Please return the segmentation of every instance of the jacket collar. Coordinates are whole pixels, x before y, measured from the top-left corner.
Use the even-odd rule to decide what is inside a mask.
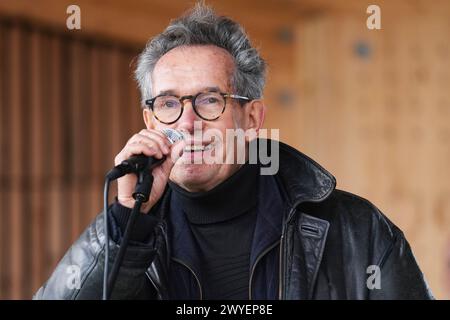
[[[275,175],[279,186],[286,201],[294,208],[302,202],[319,202],[326,199],[336,187],[336,180],[334,176],[316,162],[301,152],[286,144],[280,141],[258,138],[251,143],[258,143],[258,147],[262,145],[268,146],[270,152],[272,147],[278,144],[278,150],[274,150],[279,153],[279,172]],[[170,189],[167,185],[165,192],[166,197],[170,198],[171,192],[166,192]],[[261,167],[265,165],[260,163]]]
[[[288,195],[292,204],[309,201],[316,202],[324,200],[336,187],[336,180],[334,176],[313,160],[301,152],[284,143],[279,142],[280,162],[281,164],[279,172],[279,176],[284,183]]]
[[[277,177],[290,203],[291,208],[285,220],[284,225],[298,212],[300,216],[296,225],[286,229],[286,236],[291,239],[284,242],[286,252],[292,252],[296,242],[291,237],[299,231],[299,249],[296,255],[298,259],[292,259],[290,264],[282,267],[283,277],[281,287],[282,299],[311,299],[325,247],[330,222],[301,212],[300,205],[306,202],[319,202],[324,200],[332,193],[336,186],[336,181],[335,177],[310,158],[299,151],[281,142],[279,146],[280,162],[280,169]],[[296,277],[289,277],[290,281],[286,281],[286,274],[290,274],[293,270],[301,270]],[[293,228],[298,230],[296,233]]]

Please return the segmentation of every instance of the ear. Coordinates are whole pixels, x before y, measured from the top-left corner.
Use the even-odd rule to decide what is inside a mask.
[[[154,119],[151,111],[147,108],[143,109],[143,117],[147,130],[154,129]]]
[[[249,102],[245,107],[244,105],[245,110],[246,124],[246,130],[254,130],[258,136],[259,131],[262,127],[265,119],[266,107],[262,99],[256,99]]]

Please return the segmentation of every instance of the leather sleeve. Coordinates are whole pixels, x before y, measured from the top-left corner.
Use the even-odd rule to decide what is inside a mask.
[[[373,288],[369,290],[370,299],[403,300],[428,300],[434,298],[418,265],[410,247],[402,232],[398,230],[393,242],[386,250],[379,264],[380,268],[380,284],[379,288]]]
[[[102,292],[104,261],[105,238],[104,231],[103,217],[101,213],[66,253],[46,283],[38,290],[32,299],[66,299],[70,300],[87,299],[102,299]],[[134,244],[128,247],[111,298],[116,299],[152,299],[156,298],[156,293],[145,272],[155,257],[155,250],[152,245]],[[109,239],[111,266],[120,245]]]

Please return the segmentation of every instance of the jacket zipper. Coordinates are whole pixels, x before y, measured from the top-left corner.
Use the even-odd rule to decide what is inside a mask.
[[[264,255],[268,253],[270,251],[277,245],[281,242],[279,240],[277,241],[271,245],[261,253],[258,256],[253,266],[250,274],[249,283],[249,300],[252,300],[252,280],[254,272],[255,269],[258,263]]]
[[[283,264],[284,258],[284,254],[283,250],[284,246],[283,247],[284,242],[284,238],[285,238],[284,234],[285,232],[284,230],[285,228],[283,224],[283,229],[280,241],[279,256],[279,292],[278,297],[279,295],[279,300],[282,300],[282,293],[284,286],[284,262]]]
[[[299,204],[296,204],[295,206],[291,208],[287,217],[289,220],[283,223],[281,239],[280,240],[280,249],[279,258],[280,256],[279,266],[280,270],[279,275],[280,276],[279,283],[279,300],[284,300],[285,278],[285,240],[286,226],[289,225],[290,221],[292,218],[294,211],[298,209],[297,208]]]
[[[288,221],[283,223],[282,234],[280,240],[276,242],[261,253],[257,258],[252,268],[249,281],[249,300],[252,300],[252,280],[254,271],[258,263],[263,256],[271,250],[278,244],[280,245],[279,264],[279,299],[281,300],[283,296],[282,291],[283,293],[284,285],[284,249],[285,233],[286,225],[290,222]],[[295,210],[296,210],[297,206],[295,206],[289,211],[288,217],[290,217]]]
[[[202,287],[198,277],[195,273],[194,270],[182,261],[178,259],[174,258],[172,258],[172,260],[184,266],[192,273],[196,280],[199,288],[200,300],[203,300]]]

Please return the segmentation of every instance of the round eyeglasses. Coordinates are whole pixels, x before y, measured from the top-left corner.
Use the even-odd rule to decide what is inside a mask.
[[[146,100],[145,103],[153,112],[154,117],[159,121],[165,124],[171,124],[176,122],[182,115],[184,108],[184,100],[191,100],[194,111],[201,119],[211,121],[219,118],[224,111],[226,106],[226,98],[231,98],[246,102],[249,102],[253,99],[238,95],[219,92],[201,92],[195,95],[188,95],[180,97],[167,94],[162,94],[150,99]]]

